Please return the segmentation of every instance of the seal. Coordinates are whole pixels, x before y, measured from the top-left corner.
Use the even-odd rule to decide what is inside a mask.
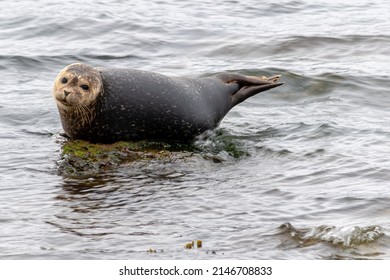
[[[222,73],[211,77],[201,78],[187,78],[171,77],[152,72],[117,68],[96,68],[80,63],[75,63],[64,68],[56,78],[53,90],[53,95],[57,105],[64,131],[72,139],[82,139],[97,143],[110,143],[122,140],[163,140],[185,142],[189,142],[199,135],[208,130],[216,128],[224,117],[233,107],[256,94],[281,85],[278,81],[279,75],[267,78],[228,73]]]

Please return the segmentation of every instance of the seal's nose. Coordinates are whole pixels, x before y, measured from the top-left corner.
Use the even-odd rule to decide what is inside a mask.
[[[66,97],[72,92],[69,91],[64,90],[65,97]]]

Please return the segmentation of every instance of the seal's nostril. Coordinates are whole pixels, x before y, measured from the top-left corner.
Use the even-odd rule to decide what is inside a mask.
[[[65,97],[66,97],[72,92],[69,91],[64,90]]]

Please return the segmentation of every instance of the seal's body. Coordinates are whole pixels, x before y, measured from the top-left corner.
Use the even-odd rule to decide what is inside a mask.
[[[62,124],[66,134],[73,139],[83,139],[95,142],[113,142],[121,140],[139,140],[144,139],[186,141],[192,140],[198,135],[208,130],[216,128],[228,111],[236,105],[251,96],[282,84],[276,82],[278,77],[264,78],[245,76],[234,74],[221,74],[208,78],[178,78],[145,71],[111,68],[95,68],[82,64],[72,64],[65,68],[57,77],[53,92],[60,113]]]

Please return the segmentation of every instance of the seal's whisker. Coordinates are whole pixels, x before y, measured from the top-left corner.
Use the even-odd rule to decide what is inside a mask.
[[[90,115],[89,112],[84,108],[86,108],[84,104],[83,103],[81,107],[84,113],[85,119],[85,123],[89,124],[91,121]]]
[[[79,114],[79,115],[81,118],[82,125],[86,124],[87,122],[88,124],[88,116],[84,109],[83,108],[82,103],[78,103],[80,104],[77,104],[77,110]]]
[[[86,120],[89,125],[92,121],[93,113],[91,109],[86,105],[84,103],[80,103],[81,107],[81,108],[83,111],[86,117]]]
[[[83,117],[80,111],[80,109],[78,103],[75,107],[75,112],[78,118],[81,118],[81,122],[83,125],[84,121],[83,123]]]

